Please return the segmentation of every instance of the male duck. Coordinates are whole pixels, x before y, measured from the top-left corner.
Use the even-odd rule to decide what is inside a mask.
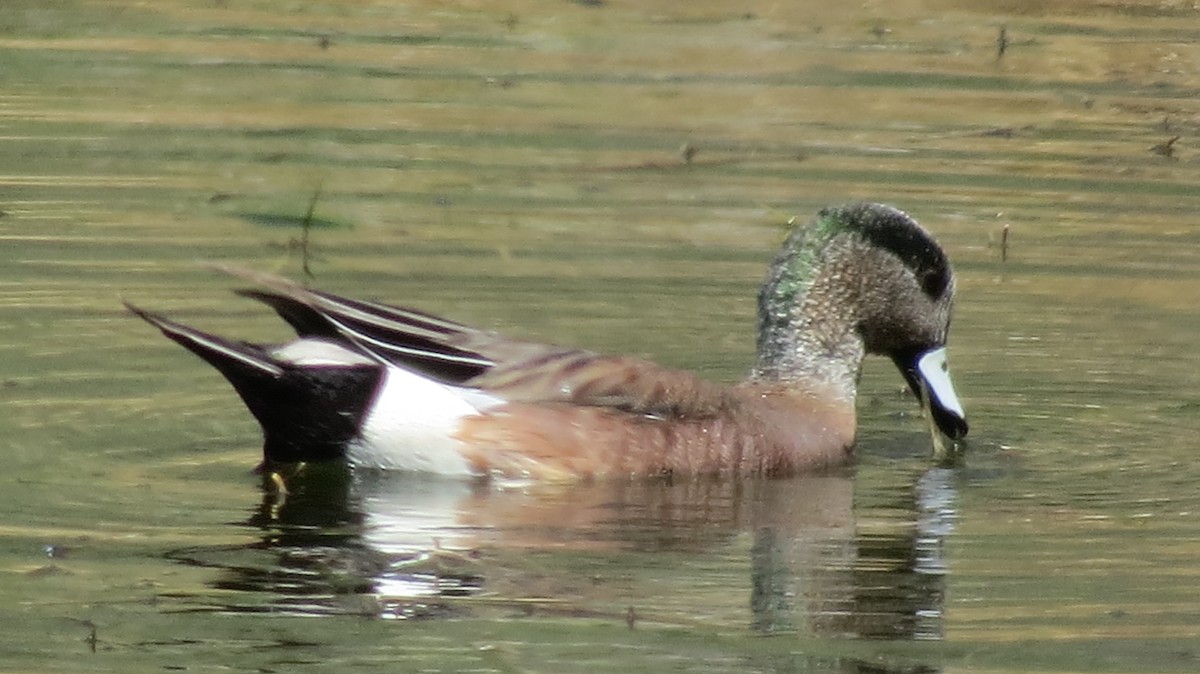
[[[837,464],[849,459],[855,436],[855,394],[865,353],[890,355],[917,396],[926,396],[936,427],[952,438],[963,438],[969,428],[948,374],[945,350],[955,282],[946,255],[925,230],[904,212],[879,204],[855,204],[822,210],[811,224],[795,228],[773,262],[758,300],[757,363],[744,383],[726,387],[640,359],[515,340],[408,309],[339,297],[265,274],[225,269],[266,289],[238,291],[271,306],[301,337],[280,347],[229,341],[130,306],[133,312],[218,369],[229,380],[264,429],[266,463],[346,459],[353,465],[452,474],[564,479],[667,474],[783,474]]]

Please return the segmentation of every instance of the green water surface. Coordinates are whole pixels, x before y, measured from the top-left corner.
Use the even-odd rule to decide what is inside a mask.
[[[0,7],[0,614],[0,671],[187,671],[1188,672],[1200,669],[1200,323],[1200,11],[1179,2],[959,2],[829,3],[517,2],[4,0]],[[220,259],[302,278],[331,291],[401,303],[524,336],[641,355],[731,382],[752,362],[754,294],[789,217],[855,198],[889,202],[910,211],[942,241],[959,273],[951,360],[973,429],[961,460],[937,466],[923,423],[890,363],[869,362],[861,385],[859,463],[840,473],[787,480],[490,488],[416,477],[306,473],[285,502],[272,499],[253,472],[262,438],[221,376],[122,310],[123,298],[222,334],[261,341],[287,338],[277,321],[200,263]]]

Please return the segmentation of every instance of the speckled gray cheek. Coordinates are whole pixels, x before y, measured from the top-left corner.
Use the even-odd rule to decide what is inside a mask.
[[[920,285],[921,280],[916,271],[890,252],[875,249],[876,282],[864,299],[863,336],[869,352],[883,354],[908,350],[919,347],[926,348],[945,342],[952,299],[953,276],[947,276],[947,284],[937,296],[930,296]]]

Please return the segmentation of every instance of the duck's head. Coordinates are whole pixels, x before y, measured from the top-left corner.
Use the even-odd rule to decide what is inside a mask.
[[[757,376],[785,380],[813,379],[853,398],[864,353],[886,355],[896,363],[914,393],[928,402],[934,420],[943,433],[955,439],[965,436],[969,427],[949,376],[945,351],[955,290],[953,273],[945,253],[927,232],[903,211],[879,204],[859,203],[823,209],[811,223],[793,229],[775,260],[760,294]]]

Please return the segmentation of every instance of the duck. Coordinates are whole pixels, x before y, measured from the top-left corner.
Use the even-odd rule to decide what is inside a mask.
[[[967,419],[948,372],[947,341],[955,293],[954,273],[943,249],[910,215],[889,205],[863,202],[823,208],[811,220],[794,226],[770,265],[757,299],[756,359],[743,381],[727,385],[644,359],[513,338],[406,307],[339,296],[285,278],[230,265],[213,265],[253,286],[234,292],[267,305],[298,334],[295,340],[274,346],[221,338],[125,302],[130,311],[215,368],[228,380],[263,430],[263,465],[340,461],[353,468],[397,470],[456,476],[566,481],[672,475],[713,476],[787,475],[831,468],[854,460],[857,390],[863,359],[870,354],[890,357],[940,433],[957,441],[968,433]]]

